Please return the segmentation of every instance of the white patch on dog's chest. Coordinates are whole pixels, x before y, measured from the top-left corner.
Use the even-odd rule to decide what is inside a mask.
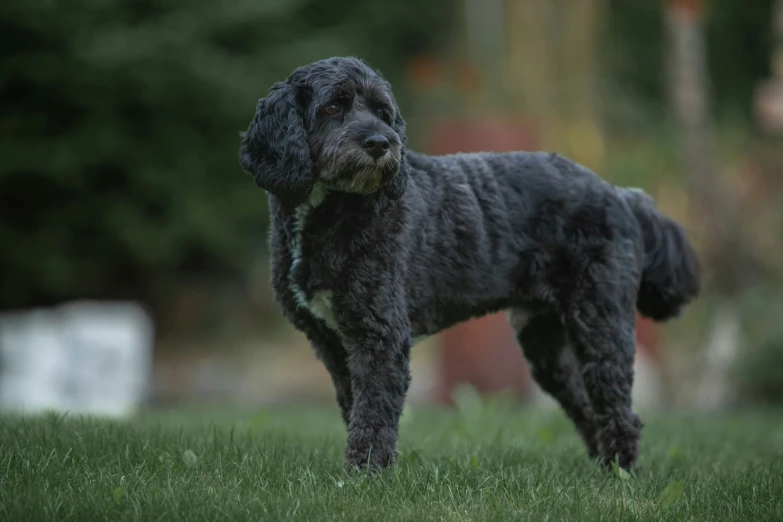
[[[332,292],[328,291],[317,291],[309,302],[307,307],[314,316],[324,321],[330,329],[339,332],[332,305]]]
[[[294,234],[291,248],[292,260],[289,275],[289,287],[296,301],[297,306],[306,309],[314,316],[324,321],[330,329],[338,331],[336,322],[332,307],[332,293],[328,291],[316,291],[309,301],[304,290],[293,277],[299,264],[303,262],[302,255],[302,234],[312,210],[322,203],[325,195],[322,188],[316,185],[313,190],[308,200],[296,209],[294,228]]]

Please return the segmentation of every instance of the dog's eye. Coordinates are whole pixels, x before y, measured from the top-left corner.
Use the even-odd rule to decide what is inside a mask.
[[[336,114],[339,110],[339,106],[338,105],[334,103],[327,104],[329,105],[324,106],[322,110],[324,114],[331,116]]]
[[[387,122],[388,123],[389,122],[389,118],[388,114],[385,110],[385,109],[380,108],[375,110],[375,114],[381,119]]]

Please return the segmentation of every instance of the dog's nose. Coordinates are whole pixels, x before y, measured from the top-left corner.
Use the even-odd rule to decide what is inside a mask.
[[[380,135],[372,135],[362,140],[362,147],[372,156],[377,159],[385,155],[390,146],[389,140]]]

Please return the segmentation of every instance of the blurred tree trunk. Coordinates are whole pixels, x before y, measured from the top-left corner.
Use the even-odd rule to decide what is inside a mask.
[[[736,201],[723,186],[714,138],[715,133],[710,114],[710,101],[705,38],[703,29],[704,3],[700,0],[667,0],[666,21],[670,44],[669,67],[669,85],[671,100],[681,130],[683,162],[687,172],[689,199],[694,205],[704,235],[703,239],[702,258],[718,302],[704,349],[699,358],[699,383],[695,398],[700,405],[709,408],[722,406],[731,399],[727,373],[740,343],[741,329],[739,314],[733,299],[747,279],[740,236],[736,227]]]
[[[724,182],[714,139],[715,131],[710,112],[709,76],[707,70],[707,53],[703,26],[704,0],[668,0],[666,19],[670,44],[669,69],[669,89],[674,112],[680,124],[683,161],[687,174],[689,197],[705,232],[702,252],[705,259],[712,288],[722,295],[733,296],[749,283],[753,275],[754,263],[743,243],[738,216],[738,203]]]

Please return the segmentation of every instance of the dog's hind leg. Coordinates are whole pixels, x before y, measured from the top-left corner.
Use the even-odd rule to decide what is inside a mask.
[[[530,317],[526,312],[512,309],[509,313],[509,320],[516,333],[517,340],[521,346],[525,357],[531,366],[531,373],[541,389],[558,401],[563,410],[573,423],[584,441],[591,458],[599,457],[596,428],[594,423],[592,407],[583,383],[579,366],[569,346],[565,328],[555,313],[546,313]]]
[[[614,285],[604,278],[605,293],[576,300],[564,317],[574,352],[580,364],[583,381],[594,411],[594,420],[597,427],[599,452],[602,461],[607,465],[617,458],[621,467],[631,470],[637,458],[641,426],[640,418],[632,411],[632,389],[634,373],[633,365],[635,352],[635,311],[632,292],[610,291]]]

